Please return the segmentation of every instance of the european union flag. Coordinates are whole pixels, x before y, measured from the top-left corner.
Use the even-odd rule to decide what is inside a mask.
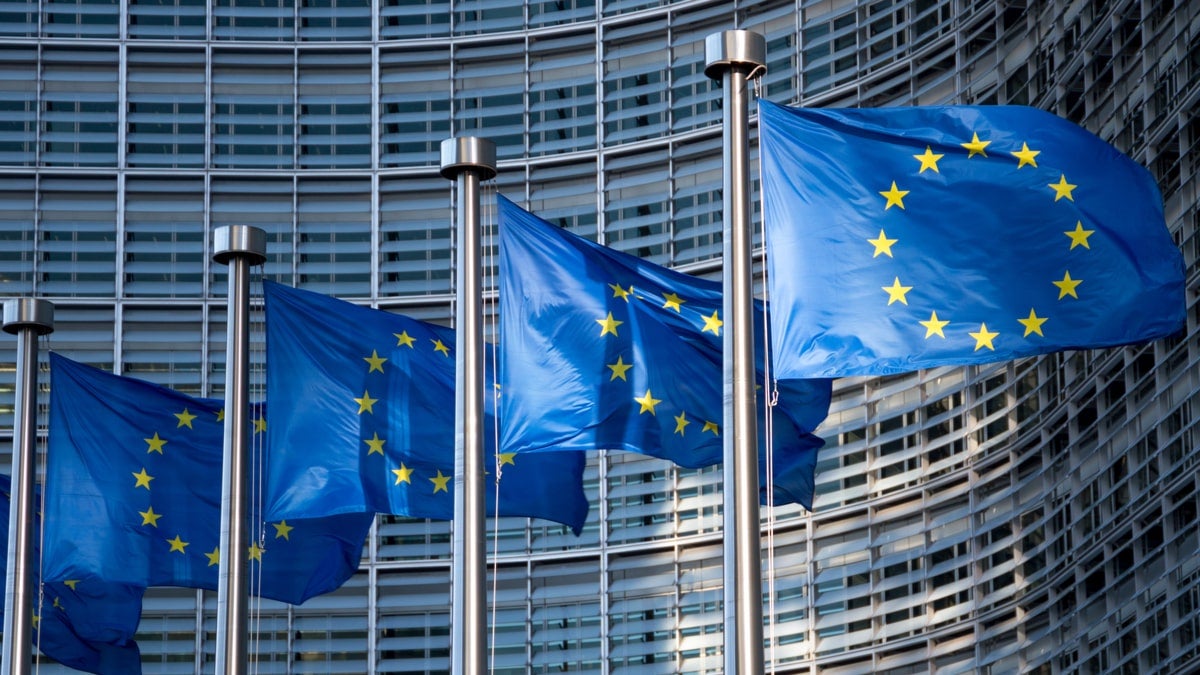
[[[679,273],[597,244],[550,225],[500,196],[501,400],[501,448],[517,454],[557,450],[621,449],[664,458],[686,467],[710,466],[723,460],[722,306],[721,284]],[[828,379],[779,381],[775,420],[775,501],[811,506],[816,451],[824,442],[811,433],[827,414],[832,386]],[[756,307],[756,330],[761,329],[762,307]],[[766,410],[766,400],[759,398],[760,415]]]
[[[1182,329],[1185,311],[1183,261],[1165,226],[1160,193],[1149,173],[1096,136],[1064,119],[1032,108],[967,106],[829,110],[792,108],[760,102],[760,149],[775,363],[780,378],[894,374],[934,366],[984,363],[1069,349],[1124,345],[1172,335]]]
[[[64,583],[47,583],[42,585],[42,605],[34,607],[34,615],[31,619],[34,630],[34,643],[42,653],[60,663],[77,670],[104,675],[127,675],[141,672],[140,652],[133,638],[140,620],[142,589],[113,583],[68,581]],[[0,489],[4,498],[0,502],[0,540],[7,541],[9,532],[11,480],[9,476],[0,475]],[[40,537],[35,535],[33,558],[40,560]],[[7,575],[7,556],[0,560],[0,578]],[[35,531],[41,533],[41,519],[36,517]]]
[[[452,520],[455,430],[455,333],[451,329],[264,280],[266,306],[268,426],[267,514],[271,517],[310,517],[333,513],[378,512],[422,518]],[[589,509],[582,487],[583,456],[521,457],[508,453],[494,454],[491,371],[488,367],[485,428],[486,466],[498,467],[499,515],[536,517],[563,523],[579,534]],[[488,513],[495,515],[496,489],[487,489]]]
[[[110,374],[52,353],[50,416],[48,439],[46,523],[46,578],[54,581],[94,579],[140,586],[179,586],[216,590],[218,581],[221,479],[224,429],[222,401],[193,398],[148,382]],[[337,588],[357,570],[373,515],[354,514],[323,519],[251,521],[252,542],[245,554],[250,561],[251,589],[256,595],[294,604]],[[266,431],[261,407],[255,407],[254,434]]]

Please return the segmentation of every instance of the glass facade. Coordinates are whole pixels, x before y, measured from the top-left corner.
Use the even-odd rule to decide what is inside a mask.
[[[199,395],[222,395],[225,352],[225,268],[211,261],[211,230],[246,223],[268,232],[267,278],[428,320],[449,321],[453,286],[451,184],[439,175],[439,144],[453,135],[483,135],[498,144],[498,190],[560,226],[657,263],[716,278],[721,256],[721,103],[718,85],[704,76],[704,36],[743,27],[767,36],[768,67],[757,94],[783,104],[868,107],[944,103],[1033,105],[1078,122],[1150,168],[1163,192],[1169,226],[1197,283],[1200,222],[1200,5],[1183,2],[985,2],[977,0],[677,0],[214,0],[16,0],[0,3],[0,296],[41,296],[55,302],[56,329],[44,345],[72,358]],[[1200,499],[1195,407],[1200,406],[1200,347],[1193,293],[1187,333],[1175,339],[1124,349],[1064,353],[1026,361],[836,382],[819,468],[816,507],[763,509],[767,662],[779,673],[1186,672],[1200,668]],[[492,672],[722,673],[722,471],[685,469],[634,454],[593,455],[586,478],[593,511],[581,538],[548,521],[489,520]],[[341,589],[297,607],[256,602],[250,648],[261,673],[441,673],[449,663],[450,531],[448,524],[379,516],[358,575]],[[157,588],[148,595],[138,637],[147,673],[213,672],[216,593]],[[11,449],[15,340],[0,340],[0,467]]]

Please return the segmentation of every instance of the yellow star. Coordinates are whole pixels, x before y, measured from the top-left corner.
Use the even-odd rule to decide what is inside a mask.
[[[368,455],[373,454],[377,454],[384,455],[383,446],[387,440],[379,438],[377,432],[375,432],[372,439],[364,439],[364,443],[368,445],[369,448]]]
[[[174,539],[166,540],[170,545],[170,548],[168,552],[178,552],[182,554],[185,553],[185,549],[189,544],[189,542],[184,542],[178,534]]]
[[[1055,203],[1065,196],[1069,201],[1073,201],[1072,191],[1077,185],[1066,183],[1065,174],[1061,174],[1059,183],[1053,184],[1049,184],[1048,186],[1055,190]]]
[[[975,352],[985,346],[989,349],[994,351],[994,347],[992,343],[993,338],[998,337],[998,332],[989,332],[985,323],[981,323],[981,327],[979,332],[969,332],[968,334],[976,340]]]
[[[252,543],[248,551],[248,560],[262,562],[262,553],[265,551],[259,546],[257,542],[252,542]]]
[[[897,184],[893,180],[890,190],[878,192],[888,200],[885,206],[885,211],[895,205],[904,210],[904,205],[902,199],[911,191],[897,189]]]
[[[1037,165],[1035,158],[1041,151],[1030,150],[1026,143],[1022,143],[1022,149],[1019,151],[1009,151],[1013,156],[1017,157],[1019,161],[1018,165],[1018,169],[1026,165],[1030,165],[1036,169]]]
[[[950,322],[942,320],[939,320],[935,310],[928,321],[920,321],[919,323],[927,328],[925,338],[927,339],[935,334],[945,339],[943,328]]]
[[[451,476],[444,476],[439,468],[435,477],[429,479],[434,485],[434,494],[440,491],[448,492],[448,486]]]
[[[613,291],[613,297],[622,299],[628,302],[628,297],[633,294],[633,288],[632,284],[627,290],[618,284],[609,284],[609,286]]]
[[[266,431],[267,427],[267,423],[264,417],[260,417],[253,419],[254,428],[253,433],[262,433]]]
[[[208,558],[208,567],[219,565],[220,554],[219,551],[219,547],[215,547],[213,551],[208,553],[203,554]]]
[[[702,332],[711,332],[720,337],[720,329],[723,325],[723,321],[719,320],[718,311],[716,309],[711,316],[702,316],[705,325],[702,328]]]
[[[407,467],[401,462],[400,468],[391,470],[396,476],[395,485],[399,485],[402,483],[406,483],[411,484],[411,476],[413,472],[413,469]]]
[[[969,151],[968,158],[970,158],[978,154],[987,157],[985,149],[992,141],[981,141],[978,137],[977,133],[974,133],[971,141],[967,143],[963,143],[960,145]]]
[[[197,416],[193,414],[192,415],[186,407],[183,412],[174,414],[179,421],[176,428],[186,426],[193,429],[192,422]]]
[[[143,487],[149,490],[150,488],[150,481],[155,478],[149,475],[148,475],[144,467],[143,467],[140,472],[131,474],[136,478],[135,488],[139,487]]]
[[[674,417],[676,424],[674,433],[677,433],[681,435],[685,435],[685,427],[691,422],[686,419],[686,413],[682,411],[679,415]]]
[[[77,590],[77,586],[80,580],[73,579],[67,580],[62,583],[73,590]]]
[[[40,628],[40,615],[34,612],[31,619],[33,629],[37,629]]]
[[[898,301],[907,306],[907,301],[905,297],[906,293],[912,289],[912,287],[906,286],[901,286],[898,277],[895,277],[893,285],[889,287],[880,287],[889,294],[888,306]]]
[[[157,528],[157,520],[162,517],[162,514],[155,513],[151,505],[149,506],[146,511],[138,513],[143,517],[142,525],[149,525]]]
[[[626,373],[632,366],[632,364],[624,364],[622,356],[619,356],[617,362],[613,364],[605,364],[612,372],[610,379],[610,382],[618,378],[627,381]]]
[[[377,371],[382,373],[383,371],[382,364],[388,360],[386,357],[381,357],[377,354],[377,350],[373,350],[371,357],[363,357],[365,361],[367,361],[370,366],[368,373]]]
[[[439,339],[433,339],[434,345],[434,351],[441,352],[445,357],[449,357],[450,351],[448,347]]]
[[[149,445],[147,452],[148,453],[156,452],[161,455],[163,454],[163,448],[167,441],[160,438],[156,431],[152,438],[143,439]]]
[[[931,147],[927,145],[924,154],[918,155],[913,155],[913,157],[921,162],[921,167],[918,173],[922,173],[927,169],[932,169],[935,173],[940,173],[939,169],[937,165],[937,161],[944,157],[944,154],[938,154],[932,153]]]
[[[881,228],[878,239],[867,239],[869,243],[873,244],[875,248],[873,258],[881,254],[885,254],[889,257],[893,257],[891,250],[891,246],[899,240],[887,238],[885,232]]]
[[[55,596],[52,605],[56,608],[61,609],[64,607],[63,606],[60,601],[60,597],[59,596]]]
[[[502,466],[507,465],[511,465],[515,466],[515,453],[508,452],[510,453],[499,453],[497,456],[499,460],[499,465]]]
[[[615,320],[611,312],[608,312],[607,317],[603,319],[594,320],[603,327],[600,335],[603,336],[607,334],[618,336],[617,327],[623,324],[623,321]]]
[[[276,524],[272,522],[272,526],[276,529],[275,539],[282,538],[290,541],[289,532],[296,528],[287,524],[285,519]]]
[[[701,433],[707,432],[711,431],[714,435],[719,436],[719,428],[717,424],[710,421],[706,421],[703,426]]]
[[[364,394],[362,398],[354,398],[353,400],[359,404],[358,414],[362,414],[364,412],[368,412],[373,414],[373,404],[379,400],[377,399],[370,398],[369,391],[364,391]]]
[[[681,304],[687,301],[682,299],[677,294],[673,293],[668,293],[663,296],[666,301],[663,305],[663,308],[674,309],[677,313],[681,312]]]
[[[635,397],[635,402],[639,403],[641,407],[639,413],[641,414],[648,412],[655,416],[655,406],[662,400],[653,398],[649,389],[647,389],[646,394],[640,398]]]
[[[216,415],[217,419],[217,422],[223,422],[225,418],[225,411],[223,407],[217,411]]]
[[[414,348],[414,339],[407,334],[407,330],[402,332],[393,334],[397,339],[397,346],[406,346],[410,348]]]
[[[1076,288],[1080,284],[1082,280],[1072,279],[1068,271],[1066,271],[1062,280],[1051,282],[1060,289],[1058,299],[1060,300],[1068,295],[1078,299]]]
[[[1071,245],[1069,250],[1072,250],[1078,246],[1082,246],[1090,250],[1088,239],[1096,230],[1083,230],[1081,221],[1077,221],[1075,230],[1071,231],[1066,231],[1063,233],[1071,239]]]
[[[1044,317],[1038,317],[1032,307],[1027,318],[1016,320],[1025,327],[1025,331],[1022,337],[1028,337],[1032,332],[1044,337],[1041,327],[1048,319]]]

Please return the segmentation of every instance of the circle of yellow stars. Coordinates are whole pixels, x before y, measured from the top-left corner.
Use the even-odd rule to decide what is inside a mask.
[[[871,246],[872,259],[883,257],[894,259],[897,248],[904,248],[900,236],[889,236],[886,225],[880,229],[877,237],[865,239]],[[894,208],[897,213],[905,211],[905,199],[912,191],[893,179],[887,189],[877,191],[883,199],[881,212],[888,213]],[[1043,326],[1049,320],[1047,316],[1039,315],[1036,308],[1031,307],[1027,316],[1017,317],[1014,322],[1020,326],[1021,338],[1028,338],[1033,335],[1044,337]],[[914,286],[904,284],[900,276],[894,276],[892,284],[879,287],[886,295],[886,307],[895,304],[909,305],[909,293],[914,291]],[[940,174],[939,162],[951,151],[936,153],[931,145],[927,145],[923,153],[913,154],[912,158],[918,162],[917,176],[925,173]],[[1072,277],[1069,269],[1064,269],[1061,279],[1054,279],[1050,282],[1058,289],[1057,300],[1079,299],[1079,288],[1084,280]],[[984,349],[995,351],[995,339],[1000,337],[1002,330],[990,329],[986,322],[980,322],[977,330],[967,330],[967,334],[975,340],[974,351]],[[927,319],[916,322],[925,329],[924,339],[938,338],[946,339],[946,329],[952,321],[940,316],[936,310],[931,310]],[[1073,229],[1062,232],[1069,240],[1068,252],[1078,248],[1090,250],[1089,238],[1096,232],[1092,229],[1086,229],[1082,221],[1078,219]],[[1065,200],[1073,203],[1076,185],[1069,182],[1064,173],[1057,181],[1046,185],[1054,203]],[[1015,158],[1017,171],[1025,167],[1038,168],[1037,159],[1042,151],[1030,148],[1027,142],[1022,142],[1019,150],[1011,150],[1007,153]],[[960,144],[968,159],[977,158],[988,158],[988,149],[993,141],[982,139],[976,131],[969,140]]]
[[[386,450],[387,438],[380,436],[380,429],[372,429],[369,438],[364,435],[361,439],[367,459],[378,454],[391,487],[404,486],[411,489],[414,485],[414,478],[418,479],[415,485],[424,485],[429,494],[434,495],[441,493],[450,494],[450,487],[453,476],[452,468],[443,469],[434,466],[434,474],[422,476],[418,468],[410,466],[404,461],[399,461],[398,466],[390,463]],[[399,332],[393,332],[386,340],[392,357],[403,356],[410,351],[417,355],[422,352],[448,359],[452,358],[452,350],[447,341],[433,334],[421,335],[427,330],[414,325]],[[376,405],[383,399],[371,395],[371,391],[386,391],[389,357],[380,354],[379,348],[373,348],[370,354],[362,357],[368,385],[363,391],[361,396],[352,396],[355,413],[360,417],[377,415]],[[515,464],[514,455],[509,453],[496,456],[496,465]],[[382,426],[383,434],[388,434],[386,419]],[[380,374],[377,380],[369,379],[376,373]]]
[[[154,533],[162,542],[159,552],[169,556],[175,554],[187,556],[192,543],[184,538],[186,523],[165,513],[156,511],[153,503],[148,503],[144,511],[136,511],[141,520],[138,526]],[[175,419],[173,428],[169,423],[163,430],[156,430],[148,437],[142,438],[146,445],[146,455],[164,457],[171,451],[169,446],[173,439],[178,440],[182,435],[196,430],[196,421],[201,417],[186,407],[181,411],[172,414]],[[152,500],[155,493],[155,475],[150,472],[157,461],[148,456],[146,465],[141,466],[137,472],[129,472],[133,479],[132,490],[146,490]],[[258,409],[252,418],[253,434],[266,432],[266,420]],[[248,559],[260,562],[265,548],[258,542],[253,542],[248,550]],[[289,534],[293,528],[283,521],[271,524],[275,529],[277,538],[289,539]],[[213,551],[204,553],[208,566],[219,565],[220,555],[218,548],[214,547]],[[224,423],[224,409],[215,411],[213,423]],[[173,489],[169,485],[162,489]]]
[[[710,315],[704,310],[694,310],[687,307],[688,300],[675,292],[654,293],[637,291],[632,284],[611,283],[607,285],[612,291],[611,299],[620,300],[627,304],[631,299],[649,303],[660,311],[686,318],[699,333],[720,337],[724,322],[720,317],[720,311],[714,309]],[[699,433],[720,437],[720,428],[716,421],[690,419],[686,410],[679,410],[677,414],[673,414],[674,425],[672,435],[687,436],[689,424],[700,423]],[[597,337],[604,340],[608,336],[618,339],[625,337],[622,332],[627,321],[615,317],[612,311],[607,311],[606,316],[594,320],[599,327]],[[657,398],[651,389],[646,389],[643,394],[632,396],[632,403],[637,406],[638,415],[657,417],[660,405],[665,399]],[[635,367],[630,353],[630,361],[626,361],[626,354],[620,352],[614,362],[604,364],[607,369],[608,382],[619,380],[629,383],[629,371]]]

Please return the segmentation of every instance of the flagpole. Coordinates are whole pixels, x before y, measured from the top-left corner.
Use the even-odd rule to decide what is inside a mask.
[[[53,332],[53,304],[48,301],[30,298],[6,300],[3,311],[3,330],[18,337],[18,356],[14,414],[15,432],[11,471],[9,529],[4,610],[2,674],[25,675],[31,672],[32,654],[32,621],[36,591],[33,571],[34,515],[36,506],[34,501],[38,351],[37,337]]]
[[[706,76],[722,81],[724,94],[723,117],[724,136],[723,151],[723,311],[727,328],[723,336],[725,495],[732,489],[733,509],[726,497],[724,514],[726,531],[733,530],[732,542],[726,536],[724,558],[726,671],[740,675],[763,674],[762,591],[760,540],[758,458],[753,329],[753,307],[748,152],[748,81],[765,72],[766,45],[764,36],[749,31],[733,30],[708,35],[705,42]],[[734,607],[731,627],[729,608]]]
[[[441,173],[446,179],[457,180],[456,233],[457,249],[456,320],[455,447],[452,607],[451,671],[452,675],[481,675],[486,672],[486,579],[484,453],[483,435],[484,411],[484,372],[483,363],[480,210],[480,182],[496,176],[495,143],[474,136],[445,139],[441,145]]]
[[[249,526],[247,519],[248,492],[249,400],[249,267],[266,262],[266,232],[256,227],[233,225],[215,229],[213,261],[229,266],[228,293],[224,439],[223,446],[218,580],[216,672],[225,675],[243,675],[248,672],[248,569]]]

